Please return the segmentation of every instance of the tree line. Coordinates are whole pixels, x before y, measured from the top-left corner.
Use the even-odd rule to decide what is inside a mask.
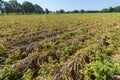
[[[79,10],[67,11],[66,11],[62,9],[59,10],[54,13],[59,13],[57,14],[62,13],[67,13],[65,14],[69,13],[67,14],[72,13],[97,13],[101,11],[93,10],[85,10],[83,9]]]
[[[62,9],[58,10],[54,12],[51,11],[46,8],[45,10],[40,6],[38,4],[34,4],[28,1],[24,1],[21,5],[17,0],[11,0],[7,2],[7,1],[0,0],[0,13],[2,14],[6,14],[4,13],[8,14],[12,13],[21,14],[30,14],[34,13],[39,14],[43,14],[47,13],[45,14],[54,13],[60,14],[58,13],[62,14],[60,13],[99,13],[104,12],[102,13],[111,12],[120,12],[120,6],[114,7],[113,9],[113,7],[102,9],[104,10],[82,10],[84,9],[80,10],[66,11]]]
[[[0,0],[0,13],[2,14],[6,13],[7,14],[11,13],[22,14],[20,13],[25,14],[33,14],[31,13],[42,14],[47,13],[48,15],[49,11],[46,7],[45,12],[42,7],[37,4],[32,4],[31,2],[25,1],[21,4],[16,0],[11,0],[7,2],[7,1]]]
[[[105,8],[101,10],[85,10],[81,9],[83,10],[78,10],[68,11],[66,12],[62,9],[61,9],[55,12],[58,13],[109,13],[116,12],[120,12],[120,6],[116,6],[118,7],[113,7]]]
[[[101,12],[120,12],[120,6],[115,7],[114,8],[112,7],[108,8],[104,8]]]

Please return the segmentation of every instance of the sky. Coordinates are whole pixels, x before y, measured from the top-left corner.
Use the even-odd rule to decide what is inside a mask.
[[[89,10],[102,10],[104,8],[109,8],[110,6],[115,7],[116,6],[120,6],[120,0],[16,0],[21,3],[25,1],[28,1],[33,3],[34,4],[39,4],[43,9],[47,8],[52,11],[55,11],[60,9],[64,9],[65,11],[76,10],[82,10],[80,9]],[[6,1],[10,1],[8,0],[3,0]]]

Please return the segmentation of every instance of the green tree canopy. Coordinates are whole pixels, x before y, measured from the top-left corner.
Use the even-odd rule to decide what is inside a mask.
[[[75,11],[71,11],[74,13],[79,13],[79,10],[73,10]]]
[[[46,8],[45,11],[46,14],[49,14],[50,11]]]
[[[58,10],[60,11],[56,11],[56,13],[64,13],[66,12],[62,9]]]
[[[43,8],[36,4],[34,5],[35,11],[33,12],[37,13],[41,13],[40,14],[44,13],[44,12]]]
[[[4,2],[5,10],[8,15],[10,12],[12,12],[12,7],[10,3],[8,2]]]
[[[3,5],[4,1],[2,0],[0,0],[0,11],[3,15],[4,13],[2,7],[3,9]]]
[[[22,8],[25,13],[33,13],[35,11],[35,7],[34,6],[31,2],[25,1],[24,3],[23,1]]]
[[[21,9],[21,4],[16,1],[18,0],[10,0],[8,4],[6,4],[10,6],[12,12],[16,12],[18,15]],[[11,5],[9,5],[9,4],[10,4]],[[7,6],[7,8],[8,8],[8,7]]]
[[[118,6],[114,8],[115,13],[116,12],[120,12],[120,6]]]
[[[100,12],[109,12],[111,11],[107,8],[105,8]]]

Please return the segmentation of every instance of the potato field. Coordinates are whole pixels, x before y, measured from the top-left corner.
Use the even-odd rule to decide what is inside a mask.
[[[120,14],[118,13],[105,13],[101,14],[97,13],[98,14],[55,14],[33,15],[6,15],[0,16],[0,80],[120,80]]]

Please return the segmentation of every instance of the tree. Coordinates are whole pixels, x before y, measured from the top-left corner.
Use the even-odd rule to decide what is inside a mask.
[[[120,12],[120,6],[118,6],[114,8],[115,13],[116,12]]]
[[[79,13],[79,11],[78,10],[74,10],[73,13]]]
[[[3,2],[4,1],[0,0],[0,10],[1,10]]]
[[[72,12],[70,11],[65,12],[68,14]]]
[[[22,6],[23,12],[28,13],[33,13],[35,11],[35,7],[34,6],[31,2],[30,2],[27,1],[23,2]]]
[[[5,3],[1,0],[0,1],[0,11],[3,15],[4,14],[3,9],[4,5],[2,4]]]
[[[105,8],[100,12],[110,12],[109,9]]]
[[[8,2],[4,2],[5,10],[7,14],[8,14],[13,11],[11,10],[12,8],[11,4]]]
[[[109,10],[110,12],[114,12],[114,8],[110,7]]]
[[[58,10],[60,11],[56,11],[56,13],[64,13],[66,12],[62,9]]]
[[[11,6],[11,11],[13,12],[17,12],[15,13],[19,14],[21,10],[21,6],[20,3],[17,2],[17,0],[10,0],[9,2]]]
[[[36,4],[34,5],[35,11],[33,12],[37,13],[41,13],[40,14],[44,13],[44,12],[43,8]]]
[[[62,9],[60,9],[59,11],[60,13],[64,13],[66,12]]]
[[[85,13],[85,10],[81,9],[80,12],[81,13]]]
[[[45,12],[47,14],[49,14],[49,11],[46,7]]]

